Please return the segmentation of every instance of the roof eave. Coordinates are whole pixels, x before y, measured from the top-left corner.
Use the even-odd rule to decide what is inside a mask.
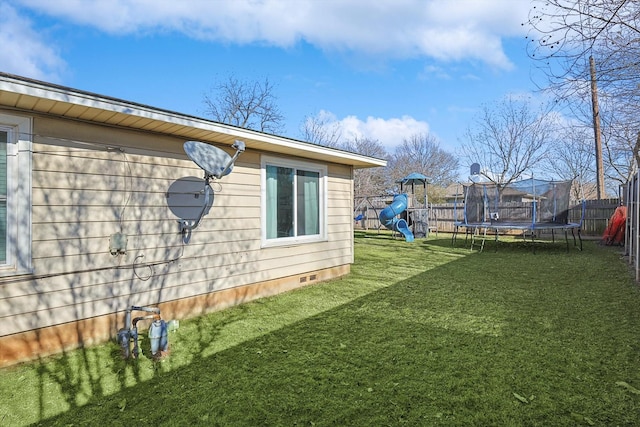
[[[387,165],[386,160],[371,157],[336,149],[220,123],[197,117],[82,91],[4,73],[0,73],[0,106],[90,122],[172,135],[187,140],[195,140],[230,145],[237,139],[243,140],[247,148],[272,153],[282,154],[333,163],[348,165],[358,168],[382,167]]]

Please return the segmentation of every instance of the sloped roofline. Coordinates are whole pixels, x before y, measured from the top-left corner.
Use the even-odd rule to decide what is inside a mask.
[[[94,123],[167,134],[188,140],[196,140],[227,145],[232,145],[236,139],[242,140],[248,149],[352,166],[356,168],[366,168],[386,166],[387,161],[350,152],[225,124],[198,117],[136,103],[15,75],[0,72],[0,108],[8,108],[28,112],[33,112]]]

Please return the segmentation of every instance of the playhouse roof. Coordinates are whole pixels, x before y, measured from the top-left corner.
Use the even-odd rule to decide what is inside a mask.
[[[429,178],[423,174],[417,173],[416,174],[415,172],[410,174],[398,181],[396,182],[401,183],[404,185],[407,184],[424,184],[428,183]]]
[[[386,166],[387,161],[346,151],[238,127],[184,114],[65,87],[23,77],[0,72],[0,108],[4,107],[88,122],[173,135],[184,140],[193,140],[232,145],[237,138],[244,142],[247,148],[273,153],[283,154],[332,163],[350,165],[356,168],[365,168]]]

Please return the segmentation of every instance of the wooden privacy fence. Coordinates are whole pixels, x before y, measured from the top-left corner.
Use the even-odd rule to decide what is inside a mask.
[[[620,199],[615,198],[613,199],[591,200],[586,200],[586,205],[585,216],[582,228],[582,233],[585,235],[596,236],[602,236],[606,228],[609,224],[612,215],[620,203]],[[579,221],[580,217],[579,207],[575,206],[570,211],[569,221],[574,222]]]
[[[619,203],[619,199],[591,200],[586,201],[585,217],[582,228],[582,235],[601,237],[608,224],[612,215]],[[427,211],[429,227],[440,232],[454,232],[454,222],[463,220],[464,203],[440,203],[438,204],[429,204]],[[369,198],[365,204],[361,200],[356,200],[360,205],[354,213],[354,218],[358,218],[355,227],[363,229],[377,229],[381,227],[378,217],[382,209],[386,207],[391,199],[383,197]],[[573,202],[569,214],[569,222],[579,222],[581,217],[581,206],[579,202]],[[425,209],[415,209],[420,211]]]

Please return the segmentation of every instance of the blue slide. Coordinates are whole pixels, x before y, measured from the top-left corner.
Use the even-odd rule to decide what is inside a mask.
[[[400,194],[395,196],[391,204],[382,210],[379,216],[380,222],[388,229],[396,231],[405,236],[406,242],[414,242],[414,236],[409,228],[406,220],[397,218],[397,216],[406,210],[408,198],[406,194]]]

